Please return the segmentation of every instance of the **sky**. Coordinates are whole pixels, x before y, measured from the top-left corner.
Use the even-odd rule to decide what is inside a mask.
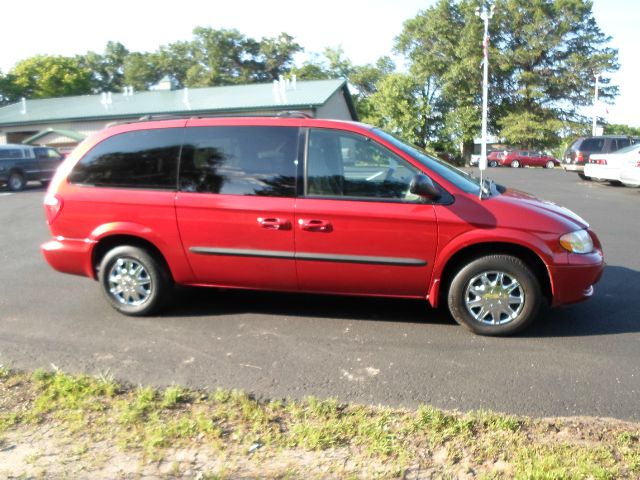
[[[290,34],[308,52],[321,53],[327,46],[343,48],[346,57],[356,64],[374,63],[380,56],[391,55],[394,39],[402,30],[403,22],[434,4],[436,0],[324,0],[320,2],[280,0],[184,0],[169,3],[146,0],[111,0],[107,2],[90,2],[83,0],[34,1],[3,1],[0,34],[0,70],[6,73],[20,60],[39,54],[71,56],[89,51],[102,52],[108,41],[119,41],[131,51],[155,51],[159,46],[176,41],[191,39],[194,26],[236,29],[243,34],[257,39],[277,36],[281,31]],[[638,53],[640,46],[640,0],[593,0],[594,16],[602,31],[613,38],[609,46],[619,49],[620,70],[608,78],[621,89],[614,105],[607,106],[609,122],[640,127],[640,65]]]

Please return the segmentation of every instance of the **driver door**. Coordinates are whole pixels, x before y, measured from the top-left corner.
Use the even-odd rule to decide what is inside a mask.
[[[426,296],[437,245],[437,224],[434,206],[409,193],[409,186],[418,169],[371,138],[345,131],[326,129],[310,129],[308,136],[303,195],[296,200],[294,230],[299,289],[318,292],[419,297]]]

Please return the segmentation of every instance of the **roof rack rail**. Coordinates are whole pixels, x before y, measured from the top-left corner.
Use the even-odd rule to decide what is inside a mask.
[[[281,111],[283,112],[278,112],[276,116],[278,117],[297,118],[313,118],[312,116],[304,112],[300,111]]]
[[[149,114],[141,116],[136,121],[143,121],[162,120],[179,119],[183,119],[194,118],[194,116],[189,114],[179,115],[181,114]]]

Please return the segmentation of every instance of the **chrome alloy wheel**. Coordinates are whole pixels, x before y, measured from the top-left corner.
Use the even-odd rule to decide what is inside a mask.
[[[476,321],[488,325],[504,325],[516,319],[523,309],[525,300],[524,290],[516,278],[509,274],[499,271],[487,271],[475,276],[469,281],[465,290],[464,299],[466,309]]]
[[[118,258],[109,272],[108,277],[109,292],[120,304],[132,306],[138,306],[142,304],[150,297],[153,288],[153,284],[149,274],[141,263],[134,259],[133,258]]]

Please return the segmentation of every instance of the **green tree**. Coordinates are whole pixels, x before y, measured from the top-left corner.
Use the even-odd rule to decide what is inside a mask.
[[[89,69],[80,65],[78,59],[61,56],[38,55],[19,61],[10,72],[13,94],[29,98],[45,98],[87,94],[92,91],[92,75]]]
[[[493,101],[501,118],[497,121],[502,135],[512,142],[532,146],[549,146],[559,143],[562,125],[568,122],[581,120],[580,108],[591,104],[595,80],[594,74],[610,73],[618,69],[616,50],[606,46],[611,39],[601,31],[593,16],[591,2],[587,0],[498,0],[496,4],[496,14],[493,20],[493,60],[499,67],[496,77],[497,92],[501,95]],[[614,98],[618,90],[605,78],[600,89],[600,97],[606,100]]]
[[[148,90],[151,86],[156,84],[164,75],[163,71],[159,68],[158,54],[154,53],[143,53],[135,52],[128,55],[124,63],[124,81],[125,85],[133,86],[135,90]]]
[[[235,29],[222,29],[218,30],[206,27],[196,27],[194,31],[194,59],[198,62],[189,71],[186,81],[189,86],[212,86],[250,83],[256,79],[260,67],[258,58],[260,51],[260,43],[245,36]]]
[[[351,72],[349,76],[349,85],[352,86],[352,94],[355,106],[360,120],[366,123],[379,124],[384,116],[381,112],[376,111],[377,108],[384,109],[383,105],[378,105],[378,103],[384,103],[384,94],[374,96],[379,90],[382,80],[395,71],[395,63],[388,57],[382,57],[377,60],[375,65],[369,64],[351,67]]]
[[[366,121],[382,127],[402,137],[407,141],[424,148],[428,143],[427,139],[434,138],[438,127],[441,123],[440,112],[436,109],[437,102],[434,102],[433,91],[430,85],[421,81],[410,74],[400,73],[391,73],[384,76],[377,84],[377,91],[371,95],[370,100],[372,108]]]
[[[604,126],[604,134],[612,134],[625,135],[632,136],[640,138],[640,127],[633,127],[628,125],[622,124],[608,124]]]
[[[192,87],[202,82],[203,70],[199,62],[205,55],[198,50],[196,43],[192,41],[177,41],[160,47],[156,57],[152,63],[156,63],[158,69],[161,73],[161,78],[167,75],[174,81],[176,88]]]
[[[294,41],[293,37],[283,32],[278,37],[272,38],[262,38],[259,44],[259,57],[261,73],[256,80],[263,81],[268,81],[278,79],[280,75],[284,75],[290,72],[292,68],[294,59],[294,55],[302,51],[302,47]]]
[[[105,51],[101,54],[91,51],[84,55],[78,57],[79,64],[92,72],[92,90],[96,93],[110,91],[114,92],[123,90],[124,84],[124,76],[125,62],[129,53],[128,49],[121,43],[109,41],[106,46]]]
[[[22,95],[22,91],[15,83],[15,77],[10,73],[4,75],[0,70],[0,105],[5,105],[10,103],[14,103],[19,100]]]
[[[489,118],[491,130],[511,142],[541,147],[558,143],[560,134],[569,123],[581,121],[580,108],[590,103],[595,81],[594,73],[607,73],[617,70],[616,51],[606,46],[610,39],[601,32],[593,16],[590,0],[496,0],[494,16],[490,24],[490,81]],[[467,142],[480,134],[483,24],[474,12],[481,3],[477,0],[439,0],[436,4],[406,22],[396,41],[396,49],[407,58],[411,75],[429,87],[433,94],[433,106],[441,111],[442,127],[436,130],[438,136],[448,138],[452,143]],[[618,91],[604,80],[602,98],[613,98]]]

